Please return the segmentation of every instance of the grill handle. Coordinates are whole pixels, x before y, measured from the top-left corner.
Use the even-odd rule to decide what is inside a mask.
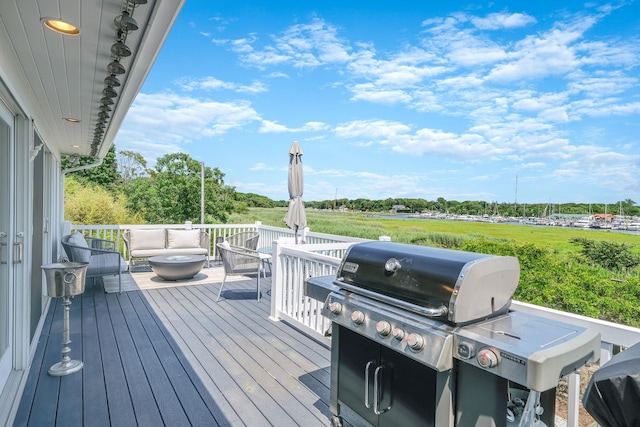
[[[371,291],[339,281],[334,281],[334,284],[348,291],[358,294],[392,305],[429,317],[439,317],[446,316],[449,312],[448,308],[443,305],[438,307],[425,307],[414,304]]]
[[[385,409],[380,410],[380,399],[381,401],[380,391],[382,387],[382,381],[380,380],[380,376],[381,372],[385,369],[383,366],[378,366],[374,373],[374,411],[375,415],[379,415],[391,409],[391,405]]]
[[[375,360],[372,360],[367,363],[365,367],[365,386],[364,384],[365,389],[364,398],[365,396],[364,403],[366,408],[371,408],[370,402],[369,399],[369,388],[370,369],[372,365],[375,365]]]

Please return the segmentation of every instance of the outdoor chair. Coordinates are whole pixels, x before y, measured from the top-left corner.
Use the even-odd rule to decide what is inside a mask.
[[[257,300],[259,301],[261,297],[260,288],[260,274],[262,261],[258,251],[230,245],[227,241],[216,244],[222,259],[224,270],[224,277],[216,300],[219,301],[228,275],[247,275],[256,274],[257,294]]]
[[[234,246],[252,250],[256,250],[257,248],[259,237],[259,232],[241,232],[227,237],[224,239],[232,246]]]
[[[118,275],[118,289],[121,294],[122,286],[121,273],[128,271],[128,266],[125,260],[121,256],[114,241],[100,239],[89,237],[85,237],[79,233],[75,233],[63,237],[61,242],[69,260],[73,262],[84,262],[89,263],[86,273],[86,278],[92,278],[113,275]]]

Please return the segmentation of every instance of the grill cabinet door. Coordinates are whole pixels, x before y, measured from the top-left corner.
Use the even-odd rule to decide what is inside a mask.
[[[438,372],[389,348],[381,347],[381,361],[385,371],[390,374],[383,379],[383,389],[390,389],[390,396],[384,395],[380,406],[384,409],[390,406],[389,410],[380,415],[379,426],[395,427],[400,426],[435,426],[439,427],[449,425],[442,422],[436,422],[435,403],[439,398],[437,394]]]
[[[338,374],[338,398],[341,404],[347,406],[367,421],[375,426],[404,427],[421,426],[445,426],[450,424],[450,414],[448,410],[436,415],[436,404],[441,399],[450,399],[449,386],[450,372],[438,372],[376,342],[346,328],[340,327]],[[374,400],[376,396],[374,388],[376,370],[379,366],[378,381],[380,385],[378,393],[380,415],[374,414]]]
[[[373,374],[375,369],[380,363],[380,345],[372,340],[366,338],[340,325],[339,337],[338,386],[338,399],[342,405],[347,406],[371,424],[377,425],[377,417],[372,410],[373,388]],[[365,389],[367,365],[369,365],[368,389]],[[365,403],[367,392],[369,397],[369,408],[366,407]]]

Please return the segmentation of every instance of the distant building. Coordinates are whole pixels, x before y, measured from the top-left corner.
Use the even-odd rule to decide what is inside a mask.
[[[393,205],[391,209],[392,212],[405,211],[410,209],[403,205],[399,204],[401,205]]]

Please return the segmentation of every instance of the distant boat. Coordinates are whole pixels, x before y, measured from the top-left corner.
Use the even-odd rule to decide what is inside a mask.
[[[630,222],[626,224],[626,230],[633,231],[640,231],[640,222]]]
[[[582,218],[577,220],[573,223],[574,228],[575,227],[584,228],[590,228],[592,225],[592,220],[589,218]]]

